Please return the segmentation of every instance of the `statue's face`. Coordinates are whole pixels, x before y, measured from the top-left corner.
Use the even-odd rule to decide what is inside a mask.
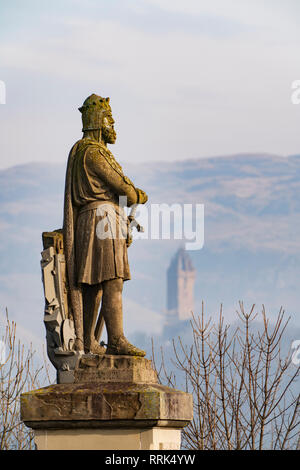
[[[108,112],[103,119],[102,136],[103,141],[104,139],[105,144],[114,144],[116,140],[116,132],[114,128],[114,122],[115,122],[112,116],[111,112]]]

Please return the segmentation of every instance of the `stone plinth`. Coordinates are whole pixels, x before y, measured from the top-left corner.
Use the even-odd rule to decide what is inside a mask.
[[[180,449],[180,429],[187,425],[192,418],[192,395],[158,384],[156,374],[151,366],[151,362],[145,358],[125,356],[111,356],[83,355],[75,372],[75,383],[53,385],[21,395],[21,417],[25,424],[35,430],[37,447],[41,449],[126,449]]]

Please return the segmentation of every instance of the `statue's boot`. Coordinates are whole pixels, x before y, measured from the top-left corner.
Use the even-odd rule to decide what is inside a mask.
[[[146,352],[138,348],[133,345],[126,339],[124,335],[120,335],[122,336],[112,336],[110,339],[106,352],[106,354],[111,355],[124,355],[144,357],[146,354]]]
[[[102,346],[97,342],[95,338],[90,339],[90,338],[86,340],[84,344],[84,350],[87,355],[89,353],[94,354],[101,355],[105,354],[106,350],[106,348]]]
[[[80,338],[76,338],[75,340],[74,349],[75,351],[79,351],[79,352],[84,350],[84,347],[83,342]]]

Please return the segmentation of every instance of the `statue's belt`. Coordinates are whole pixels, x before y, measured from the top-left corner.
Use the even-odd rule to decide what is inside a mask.
[[[79,209],[78,215],[88,211],[97,209],[99,206],[104,205],[109,206],[109,209],[113,208],[114,212],[112,214],[111,210],[108,210],[108,214],[110,213],[111,215],[116,214],[122,219],[125,224],[129,223],[127,216],[124,211],[124,210],[120,205],[115,202],[108,200],[104,200],[102,201],[94,201],[83,206]]]
[[[120,210],[120,206],[117,204],[111,201],[107,200],[102,200],[104,201],[94,201],[85,205],[80,208],[78,214],[80,214],[87,211],[93,210],[98,208],[99,206],[104,204],[113,206],[118,212]]]

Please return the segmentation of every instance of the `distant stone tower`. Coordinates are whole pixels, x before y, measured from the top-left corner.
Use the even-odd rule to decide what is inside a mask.
[[[167,271],[167,308],[168,322],[187,320],[191,317],[191,312],[194,312],[194,287],[196,272],[192,264],[190,257],[184,248],[180,248],[173,258]]]

